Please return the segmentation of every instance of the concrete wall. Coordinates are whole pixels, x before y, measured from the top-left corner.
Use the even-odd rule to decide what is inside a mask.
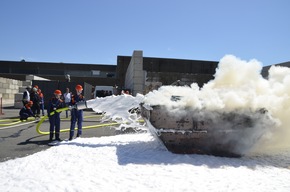
[[[19,88],[23,86],[23,85],[22,81],[11,79],[0,77],[0,98],[2,98],[2,101],[3,105],[7,105],[9,104],[13,105],[14,104],[15,94],[19,92]]]
[[[134,96],[138,93],[144,94],[145,76],[145,72],[143,69],[143,51],[134,51],[129,65],[127,69],[125,81],[125,87],[126,89],[130,89],[133,96],[134,94]]]

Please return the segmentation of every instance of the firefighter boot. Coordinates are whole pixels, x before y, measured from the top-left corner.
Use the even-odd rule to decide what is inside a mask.
[[[73,139],[74,131],[70,131],[69,141],[71,141]]]
[[[53,139],[53,133],[50,133],[49,140],[50,141],[54,140]]]
[[[55,133],[55,137],[57,141],[61,141],[60,136],[59,138],[60,134],[59,133]]]

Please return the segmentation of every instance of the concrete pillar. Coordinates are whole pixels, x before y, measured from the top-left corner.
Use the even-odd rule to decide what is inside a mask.
[[[125,87],[129,89],[131,89],[132,95],[134,95],[134,96],[138,93],[139,93],[143,94],[144,90],[145,80],[145,73],[143,69],[143,51],[139,50],[135,50],[133,53],[130,63],[127,69],[125,81]]]

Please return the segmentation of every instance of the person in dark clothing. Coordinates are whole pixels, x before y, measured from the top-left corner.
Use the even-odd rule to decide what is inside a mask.
[[[20,117],[20,119],[21,121],[29,119],[27,118],[29,117],[35,117],[35,116],[32,111],[31,108],[31,106],[34,104],[32,103],[34,102],[30,101],[26,104],[25,105],[25,106],[21,109],[19,113]]]
[[[77,126],[78,124],[77,137],[81,136],[82,132],[83,113],[83,110],[78,110],[74,108],[71,111],[71,124],[70,129],[69,140],[72,140],[74,135],[74,131],[76,123],[77,120],[77,123],[78,121]],[[74,105],[79,102],[84,101],[85,101],[85,99],[83,95],[81,94],[83,89],[81,85],[77,85],[75,88],[76,92],[76,94],[72,95],[71,99],[70,106]]]
[[[33,113],[38,117],[40,117],[40,102],[41,102],[38,92],[38,86],[34,86],[32,89],[32,90],[30,94],[30,100],[33,101],[33,106],[31,108]]]
[[[41,90],[42,89],[38,89],[38,93],[40,101],[40,109],[42,113],[43,117],[45,115],[44,112],[44,96]]]
[[[61,95],[62,94],[60,90],[55,90],[54,93],[54,97],[51,98],[48,105],[47,112],[49,118],[50,126],[50,130],[49,141],[52,141],[53,139],[54,131],[55,133],[55,140],[60,141],[61,141],[60,136],[60,113],[55,110],[65,107],[64,106],[64,102],[60,99]],[[52,114],[50,113],[55,112]]]

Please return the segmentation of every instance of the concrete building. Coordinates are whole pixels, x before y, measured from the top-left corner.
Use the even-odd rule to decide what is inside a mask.
[[[264,78],[268,78],[269,72],[268,72],[271,66],[274,66],[272,65],[268,66],[263,67],[262,72],[261,73]],[[290,67],[290,62],[283,62],[285,63],[275,64],[275,66],[277,66]]]
[[[68,81],[67,77],[70,76],[70,81],[77,82],[86,82],[92,85],[112,85],[116,82],[115,78],[116,74],[116,65],[108,65],[100,64],[96,65],[92,64],[83,64],[61,63],[35,62],[17,61],[0,61],[0,76],[13,79],[24,81],[26,80],[26,75],[32,75],[41,77],[52,80],[59,81]]]
[[[32,75],[55,81],[63,82],[68,81],[79,83],[85,83],[92,85],[92,87],[101,85],[114,86],[118,86],[120,90],[123,89],[130,90],[134,95],[137,93],[145,93],[162,85],[169,85],[179,80],[185,84],[190,84],[194,82],[198,83],[200,86],[212,79],[218,62],[212,61],[185,60],[179,59],[143,57],[143,51],[139,50],[133,52],[133,56],[117,56],[117,64],[85,64],[63,63],[33,62],[23,61],[0,61],[0,77],[18,80],[21,81],[26,81],[27,75]]]
[[[160,58],[148,57],[143,57],[142,51],[134,51],[132,56],[117,56],[117,70],[116,74],[119,82],[118,86],[132,89],[133,94],[140,92],[147,93],[147,92],[157,88],[162,85],[170,85],[179,80],[184,84],[190,85],[194,82],[198,84],[200,87],[205,83],[212,79],[216,69],[218,62],[214,61],[187,60],[181,59]],[[136,85],[136,81],[129,81],[133,79],[133,72],[135,69],[135,80],[138,79],[138,86]]]
[[[210,80],[214,78],[215,71],[218,64],[218,61],[210,61],[192,60],[165,58],[143,57],[143,50],[135,50],[131,56],[117,56],[116,64],[87,64],[65,63],[38,62],[16,61],[0,61],[0,77],[2,78],[0,83],[1,97],[6,103],[16,98],[17,102],[21,97],[22,92],[28,84],[32,85],[35,80],[42,86],[42,92],[51,92],[55,87],[62,88],[68,86],[72,87],[76,84],[81,84],[86,87],[85,94],[90,95],[94,86],[115,86],[119,88],[119,92],[122,90],[129,90],[134,96],[138,93],[145,94],[152,90],[157,89],[161,86],[174,84],[189,85],[195,82],[201,87]],[[262,71],[263,77],[267,78],[270,66],[265,66]],[[290,62],[286,62],[277,65],[290,67]],[[13,91],[10,90],[9,87],[13,87]],[[45,82],[47,79],[52,82]]]

